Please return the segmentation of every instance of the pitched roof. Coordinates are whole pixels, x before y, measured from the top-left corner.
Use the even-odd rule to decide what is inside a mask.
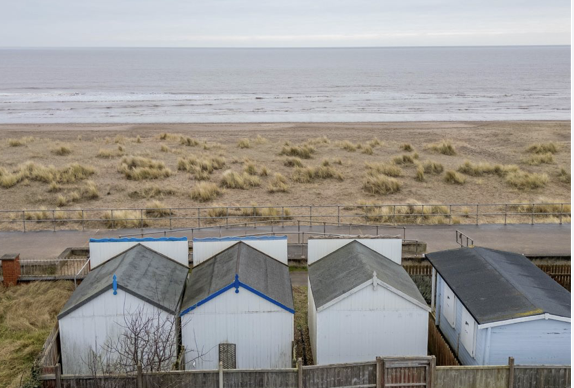
[[[231,288],[243,287],[293,313],[294,308],[291,283],[288,266],[242,242],[239,242],[210,258],[193,268],[187,284],[182,303],[181,316]]]
[[[570,308],[571,304],[570,293],[547,275],[527,258],[520,254],[478,247],[469,247],[426,254],[431,263],[465,307],[473,316],[479,324],[500,321],[546,313],[563,317],[571,317]]]
[[[310,283],[316,307],[318,308],[354,289],[358,286],[373,278],[373,272],[375,271],[378,279],[389,286],[426,306],[426,302],[415,284],[403,267],[384,256],[376,252],[357,241],[352,241],[321,259],[311,264],[308,270]]]
[[[118,288],[123,290],[159,308],[171,313],[176,312],[185,284],[188,268],[181,264],[145,246],[138,244],[123,252],[92,270],[88,274],[71,296],[59,314],[58,320],[102,293],[113,288],[113,276],[116,275]]]

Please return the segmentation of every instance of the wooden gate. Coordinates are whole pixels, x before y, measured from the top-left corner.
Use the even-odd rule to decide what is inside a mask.
[[[433,376],[436,361],[434,357],[398,357],[396,358],[377,358],[377,388],[391,388],[395,387],[406,388],[433,388]]]

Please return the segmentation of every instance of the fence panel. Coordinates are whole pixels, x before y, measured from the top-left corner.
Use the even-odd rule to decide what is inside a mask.
[[[372,387],[376,387],[376,362],[370,362],[366,363],[340,364],[320,366],[309,366],[303,367],[303,386],[306,388],[327,388],[344,387],[359,386],[363,388]]]
[[[514,388],[536,388],[540,387],[549,388],[559,388],[570,387],[571,381],[571,368],[568,366],[564,367],[542,366],[516,366],[515,369],[514,384]]]
[[[430,314],[429,315],[428,347],[429,353],[435,356],[437,366],[456,366],[460,364],[450,347],[436,325],[434,317]]]
[[[436,387],[445,388],[508,388],[508,384],[509,366],[443,366],[436,368]],[[528,388],[517,385],[515,382],[515,387]]]

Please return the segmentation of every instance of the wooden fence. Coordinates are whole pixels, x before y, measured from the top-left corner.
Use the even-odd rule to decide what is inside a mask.
[[[436,357],[436,364],[439,366],[454,366],[461,365],[445,339],[435,322],[434,315],[429,314],[428,343],[428,352]]]
[[[511,358],[508,365],[496,366],[436,366],[434,357],[403,357],[401,358],[380,358],[370,362],[316,366],[302,366],[300,362],[297,369],[251,370],[177,371],[161,373],[141,373],[130,375],[119,375],[94,378],[90,376],[45,375],[40,378],[44,388],[133,388],[188,388],[331,388],[390,388],[394,387],[449,388],[570,388],[571,366],[515,366]]]

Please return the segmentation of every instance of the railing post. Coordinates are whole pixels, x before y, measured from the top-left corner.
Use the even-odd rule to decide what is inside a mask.
[[[23,228],[23,231],[26,232],[26,224],[25,211],[26,210],[22,211]]]
[[[55,233],[56,229],[55,216],[55,210],[52,210],[52,216],[53,230]]]
[[[170,230],[172,230],[172,210],[170,207],[169,212],[169,218],[170,226]]]
[[[229,228],[229,207],[227,207],[226,210],[226,228]]]
[[[340,226],[340,207],[341,206],[337,205],[337,225]]]
[[[85,219],[84,215],[84,211],[83,208],[81,212],[82,216],[82,231],[86,230],[85,229],[85,224],[84,217]]]
[[[509,369],[508,382],[508,386],[509,388],[513,388],[514,386],[514,378],[515,372],[514,363],[514,359],[513,357],[509,357],[508,360]]]
[[[309,206],[309,211],[310,209],[309,216],[309,224],[311,228],[312,226],[312,206]]]
[[[200,213],[200,209],[198,206],[197,211],[197,216],[198,228],[201,228],[201,222]]]
[[[531,225],[534,225],[534,206],[536,205],[532,204],[531,211]]]
[[[452,205],[449,205],[449,225],[452,225]]]
[[[143,209],[140,209],[140,228],[143,230],[144,225],[143,220]]]
[[[297,363],[298,381],[298,388],[303,388],[303,370],[302,359],[300,358],[298,358]]]
[[[562,221],[563,209],[563,205],[565,204],[561,203],[560,214],[559,221],[560,225],[562,225]]]
[[[284,227],[285,213],[285,209],[283,205],[282,210],[281,221],[282,227]]]
[[[219,378],[218,380],[219,388],[223,388],[224,384],[223,379],[223,363],[221,360],[219,363],[218,372]]]
[[[476,225],[479,225],[479,204],[477,204],[476,207]]]
[[[55,366],[55,382],[56,388],[61,388],[61,367],[59,363],[58,362]]]
[[[393,205],[393,225],[397,226],[396,225],[396,205]]]
[[[323,222],[324,226],[323,224],[324,228],[322,229],[324,229],[323,233],[326,234],[326,222]]]
[[[508,205],[509,204],[505,204],[504,222],[504,225],[507,225],[507,217],[508,209],[507,211]]]
[[[115,226],[114,218],[113,209],[110,212],[110,216],[112,227],[112,229],[115,229],[114,225]]]

